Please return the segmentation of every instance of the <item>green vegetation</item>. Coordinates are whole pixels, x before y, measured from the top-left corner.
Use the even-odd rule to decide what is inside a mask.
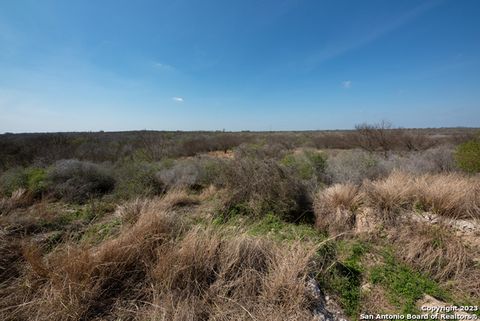
[[[160,168],[161,165],[154,163],[150,163],[143,161],[138,161],[124,160],[117,165],[115,173],[116,182],[114,194],[120,199],[127,199],[140,196],[146,196],[160,194],[163,190],[162,185],[156,180],[155,175]]]
[[[310,224],[299,224],[286,222],[280,219],[278,216],[271,212],[269,212],[261,219],[252,223],[249,227],[249,233],[258,236],[268,236],[280,241],[291,241],[295,240],[308,241],[312,241],[318,243],[325,240],[325,236],[320,233]]]
[[[20,167],[16,167],[9,170],[4,173],[0,178],[0,190],[2,194],[9,196],[14,192],[19,189],[25,189],[32,193],[33,195],[37,195],[41,193],[46,190],[47,186],[46,177],[46,173],[45,169],[41,168],[31,167],[24,168]]]
[[[437,298],[444,300],[448,299],[447,293],[440,288],[437,283],[427,277],[403,264],[395,259],[392,252],[387,250],[384,254],[385,263],[381,265],[374,267],[371,272],[370,277],[373,284],[380,284],[387,289],[391,303],[398,307],[402,313],[417,313],[419,312],[415,306],[416,301],[421,298],[424,294],[428,294]]]
[[[367,143],[371,151],[355,150],[355,137],[351,132],[307,133],[163,133],[139,132],[124,141],[116,141],[116,134],[55,136],[48,148],[54,152],[50,158],[42,150],[15,148],[17,141],[5,136],[7,151],[0,149],[0,166],[0,228],[0,268],[0,284],[5,285],[0,291],[0,319],[25,320],[34,315],[39,319],[153,319],[165,311],[166,319],[225,319],[234,313],[237,319],[277,320],[313,320],[320,309],[317,295],[328,295],[339,308],[341,316],[355,321],[362,312],[417,313],[418,300],[427,294],[451,304],[477,304],[480,293],[480,267],[471,250],[449,225],[443,226],[441,218],[470,220],[479,216],[478,175],[466,175],[453,166],[453,147],[443,145],[426,151],[410,144],[407,151],[397,138],[395,148],[387,153],[373,141]],[[457,160],[476,159],[471,142],[458,147]],[[426,212],[437,213],[439,223],[419,222],[417,215]],[[39,142],[51,138],[40,135]]]
[[[98,202],[92,201],[91,203],[83,205],[71,205],[59,213],[51,219],[41,219],[41,226],[50,230],[61,230],[73,223],[77,222],[83,224],[88,224],[95,220],[99,219],[108,213],[113,212],[114,205],[108,202]]]
[[[463,170],[469,173],[476,173],[480,172],[480,138],[475,140],[471,140],[459,145],[455,154],[455,158],[457,163],[457,166]]]
[[[359,313],[361,294],[361,284],[364,270],[361,263],[362,256],[368,252],[368,247],[366,243],[355,241],[342,241],[336,243],[337,258],[331,265],[330,269],[320,276],[320,283],[326,288],[336,294],[342,307],[347,315],[351,317],[356,317]]]
[[[94,224],[90,225],[84,233],[82,237],[82,242],[90,244],[97,244],[115,234],[121,228],[122,222],[120,218],[116,218],[107,222]]]
[[[320,179],[322,174],[324,174],[326,166],[326,156],[322,153],[315,151],[309,150],[305,150],[300,154],[288,154],[281,160],[281,164],[293,170],[301,179],[306,180],[314,178]]]

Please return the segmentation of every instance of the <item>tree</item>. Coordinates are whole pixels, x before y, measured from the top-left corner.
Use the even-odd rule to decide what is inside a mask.
[[[386,158],[388,151],[392,149],[395,144],[395,137],[394,132],[392,129],[392,124],[389,122],[384,120],[379,123],[375,124],[369,124],[365,123],[354,126],[358,134],[358,142],[361,148],[371,152],[379,150],[383,152]]]

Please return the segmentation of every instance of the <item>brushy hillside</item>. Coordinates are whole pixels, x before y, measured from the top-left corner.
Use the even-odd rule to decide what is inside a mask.
[[[133,144],[135,134],[125,141],[110,133],[93,134],[68,134],[51,158],[28,147],[14,151],[14,145],[32,138],[8,136],[9,151],[3,150],[0,186],[0,320],[358,320],[361,313],[420,313],[420,303],[432,297],[446,304],[480,305],[480,177],[469,169],[465,170],[458,156],[462,148],[455,145],[468,139],[457,132],[443,132],[443,138],[430,145],[435,132],[420,132],[424,137],[415,132],[389,131],[390,145],[376,140],[377,127],[360,126],[356,132],[304,133],[198,133],[182,134],[141,132],[144,137]],[[90,144],[99,148],[105,143],[121,152],[104,157],[87,150],[80,158],[78,152]],[[190,152],[164,152],[175,146],[191,146]],[[353,134],[357,136],[350,146],[341,138]],[[47,137],[32,135],[34,141]],[[50,149],[55,150],[54,136]],[[202,146],[203,139],[212,140]],[[333,136],[337,141],[327,144]]]

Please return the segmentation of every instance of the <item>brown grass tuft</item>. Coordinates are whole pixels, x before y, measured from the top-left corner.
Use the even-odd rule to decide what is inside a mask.
[[[472,264],[471,259],[467,250],[460,240],[452,232],[441,226],[434,226],[423,223],[411,223],[403,226],[400,229],[396,228],[392,231],[396,252],[403,260],[421,271],[430,275],[436,279],[443,281],[457,277],[463,274],[468,266]]]
[[[480,181],[479,177],[471,177],[456,173],[440,174],[431,174],[415,177],[399,172],[393,172],[390,176],[385,179],[377,181],[365,181],[362,188],[366,202],[369,206],[376,207],[386,213],[397,212],[401,209],[411,209],[414,207],[429,211],[445,216],[456,218],[480,218]]]
[[[406,207],[413,202],[413,198],[415,194],[415,187],[413,178],[406,174],[401,172],[394,171],[391,175],[384,179],[375,181],[365,181],[362,186],[363,197],[368,207],[369,206],[378,209],[387,218],[391,218],[388,216],[395,215],[400,210]]]
[[[424,209],[438,214],[454,218],[480,218],[480,178],[463,175],[456,173],[449,174],[425,175],[420,177],[416,180],[417,200]]]
[[[295,244],[282,248],[269,241],[247,237],[242,235],[234,238],[228,238],[211,230],[194,229],[185,236],[180,243],[163,247],[158,256],[158,262],[152,273],[152,278],[156,284],[154,297],[156,298],[155,308],[146,310],[150,313],[157,313],[161,310],[166,320],[182,320],[196,319],[200,316],[215,320],[310,320],[313,316],[311,308],[316,300],[307,286],[307,276],[311,269],[312,258],[315,253],[315,246]]]
[[[314,202],[314,210],[316,218],[315,226],[322,230],[328,230],[329,232],[334,234],[343,232],[351,229],[355,223],[355,212],[361,204],[361,200],[359,194],[358,195],[359,189],[356,185],[346,183],[348,184],[336,184],[326,189],[319,192],[316,196]]]
[[[173,216],[172,208],[185,200],[185,193],[178,194],[149,201],[137,201],[130,204],[131,208],[118,211],[132,211],[137,218],[123,228],[116,238],[106,240],[96,246],[62,245],[49,254],[42,253],[40,248],[28,245],[23,247],[23,254],[28,266],[25,277],[19,279],[14,292],[0,308],[0,318],[9,319],[67,320],[110,319],[197,320],[201,319],[230,320],[285,320],[311,320],[318,298],[313,295],[307,284],[307,278],[312,270],[311,262],[317,247],[311,244],[293,244],[281,247],[274,242],[242,235],[232,236],[225,232],[199,228],[183,232],[178,217]]]
[[[5,215],[9,213],[13,210],[22,207],[26,207],[32,204],[34,199],[32,194],[25,189],[21,188],[14,191],[10,197],[0,197],[0,215]]]
[[[478,254],[464,245],[459,237],[446,227],[439,225],[430,225],[427,223],[412,222],[399,229],[395,228],[390,230],[393,243],[396,250],[396,255],[405,262],[420,271],[432,277],[443,284],[448,285],[459,298],[469,297],[474,298],[480,297],[480,269],[474,259]]]

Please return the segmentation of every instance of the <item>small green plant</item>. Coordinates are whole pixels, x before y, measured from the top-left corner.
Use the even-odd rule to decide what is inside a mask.
[[[459,145],[456,151],[455,155],[455,159],[458,167],[463,170],[469,173],[476,173],[480,172],[480,138],[475,140],[471,140]]]
[[[27,187],[29,191],[30,191],[36,195],[41,193],[45,191],[47,189],[46,172],[44,169],[40,168],[27,168],[25,171]]]
[[[92,200],[89,204],[81,205],[75,205],[71,206],[66,210],[53,218],[49,220],[42,220],[40,225],[44,228],[51,230],[60,230],[65,229],[65,227],[75,222],[83,224],[88,224],[104,216],[105,214],[113,211],[113,204],[106,202],[95,202]]]
[[[444,291],[440,289],[437,283],[418,272],[414,271],[407,266],[396,261],[391,251],[386,251],[384,254],[385,263],[381,265],[374,267],[371,272],[370,277],[373,284],[379,284],[386,288],[388,292],[390,301],[402,310],[402,313],[418,313],[415,304],[425,293],[441,299],[446,299],[447,295]]]
[[[231,207],[225,212],[220,213],[216,215],[213,221],[214,225],[218,225],[230,223],[235,220],[239,217],[243,216],[247,217],[248,216],[250,212],[249,208],[246,204],[240,203],[241,204],[236,204]]]
[[[306,157],[312,165],[317,175],[323,174],[325,171],[327,163],[327,160],[325,154],[319,152],[306,150],[308,151],[304,151]]]
[[[361,264],[361,260],[364,254],[368,252],[369,246],[363,242],[353,241],[344,241],[336,243],[337,259],[331,264],[331,268],[322,275],[320,281],[323,286],[337,295],[340,302],[347,315],[353,317],[357,315],[360,307],[361,291],[361,284],[364,270]]]
[[[318,178],[320,175],[324,174],[326,166],[326,160],[325,156],[321,153],[308,150],[299,155],[292,154],[288,154],[279,162],[283,165],[291,169],[293,169],[300,178],[306,180],[316,177]]]
[[[46,179],[46,174],[45,170],[41,168],[31,167],[24,168],[22,167],[17,167],[11,169],[7,171],[1,176],[0,181],[0,190],[4,195],[9,196],[15,191],[22,188],[26,189],[36,195],[46,190],[47,186]]]
[[[101,223],[90,225],[88,229],[85,232],[82,237],[82,241],[88,243],[97,244],[113,235],[118,231],[122,224],[121,219],[117,218],[105,223]]]
[[[286,222],[272,212],[269,212],[260,220],[253,222],[248,232],[253,235],[266,235],[276,240],[282,241],[305,240],[320,242],[324,240],[325,236],[317,231],[312,225],[306,224],[299,224]]]

